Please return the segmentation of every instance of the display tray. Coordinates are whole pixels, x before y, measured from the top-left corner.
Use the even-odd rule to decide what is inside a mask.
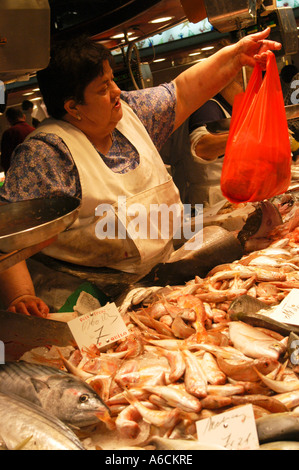
[[[20,250],[32,246],[50,239],[62,232],[72,225],[78,216],[80,204],[80,200],[73,197],[56,197],[48,199],[46,198],[35,199],[6,204],[0,206],[0,251],[4,253],[9,253],[16,250]]]

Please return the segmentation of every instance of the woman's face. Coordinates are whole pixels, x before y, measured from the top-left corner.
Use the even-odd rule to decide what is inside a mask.
[[[86,87],[84,92],[85,104],[76,104],[76,108],[82,120],[78,122],[78,126],[87,133],[92,132],[92,133],[96,132],[100,135],[104,136],[113,131],[113,130],[122,117],[122,109],[120,99],[120,90],[114,81],[113,72],[108,61],[103,62],[103,75],[96,78]]]

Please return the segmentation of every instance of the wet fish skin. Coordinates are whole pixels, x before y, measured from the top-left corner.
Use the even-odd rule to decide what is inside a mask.
[[[283,381],[275,380],[263,375],[259,371],[255,369],[257,374],[261,379],[264,384],[270,389],[279,394],[290,392],[294,391],[299,389],[299,380],[296,379],[292,380]]]
[[[289,325],[279,322],[264,314],[266,310],[271,311],[271,307],[265,303],[249,295],[245,294],[232,301],[228,309],[228,313],[231,321],[241,321],[252,326],[267,328],[283,335],[286,336],[295,331],[299,333],[299,328],[293,325]]]
[[[19,397],[9,394],[0,393],[0,439],[9,450],[15,450],[22,442],[22,450],[85,450],[81,442],[69,427],[56,418],[46,413],[39,407]]]
[[[283,413],[274,413],[263,417],[256,420],[257,431],[260,444],[263,444],[268,442],[292,440],[293,441],[299,440],[299,416],[291,412],[285,412]]]
[[[170,439],[157,436],[150,437],[149,443],[154,444],[157,450],[228,450],[223,447],[213,444],[202,443],[196,440],[178,439]]]
[[[152,393],[162,398],[171,406],[179,408],[184,411],[189,412],[199,412],[202,408],[199,400],[194,396],[184,390],[169,386],[144,386],[144,390],[150,393]]]
[[[250,358],[270,358],[278,360],[279,356],[286,350],[286,346],[283,342],[275,340],[258,329],[240,321],[232,321],[229,325],[229,336],[234,346]]]
[[[71,374],[52,367],[20,361],[21,362],[12,362],[0,365],[0,392],[13,394],[21,397],[41,407],[47,412],[55,416],[63,422],[76,427],[83,427],[89,425],[98,423],[101,418],[104,422],[109,415],[109,410],[102,400],[90,386]]]
[[[272,450],[270,451],[277,450],[299,450],[299,442],[295,441],[276,441],[268,443],[267,443],[260,445],[259,450]]]

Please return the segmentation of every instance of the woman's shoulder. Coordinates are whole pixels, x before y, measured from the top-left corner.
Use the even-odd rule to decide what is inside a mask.
[[[68,162],[72,161],[72,157],[68,148],[61,137],[53,133],[48,133],[41,131],[33,135],[29,135],[25,141],[17,147],[17,151],[18,157],[24,159],[32,159],[33,156],[35,161],[36,162],[46,161],[50,158],[53,164],[58,163],[55,157],[59,157],[59,163],[64,162]]]
[[[78,195],[80,186],[78,179],[76,168],[70,153],[62,140],[56,134],[47,134],[40,132],[32,136],[29,136],[25,141],[16,148],[13,154],[10,168],[5,179],[5,183],[0,193],[0,198],[9,201],[41,197],[46,195],[61,194],[67,192],[71,195]]]
[[[158,110],[164,104],[171,105],[175,105],[176,100],[175,85],[173,81],[169,83],[165,83],[157,86],[136,90],[126,91],[122,91],[121,98],[131,107],[137,112],[140,112],[140,108],[147,113],[149,109],[155,108]]]
[[[161,149],[164,144],[172,133],[175,119],[176,99],[176,91],[174,82],[170,82],[153,87],[140,90],[135,90],[128,92],[122,92],[121,98],[127,103],[136,114],[147,130],[154,143],[158,149]]]

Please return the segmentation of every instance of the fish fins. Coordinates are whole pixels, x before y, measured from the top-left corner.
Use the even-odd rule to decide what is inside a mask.
[[[47,383],[39,379],[32,377],[31,376],[30,380],[36,392],[39,393],[45,390],[45,389],[49,389],[49,387]]]

